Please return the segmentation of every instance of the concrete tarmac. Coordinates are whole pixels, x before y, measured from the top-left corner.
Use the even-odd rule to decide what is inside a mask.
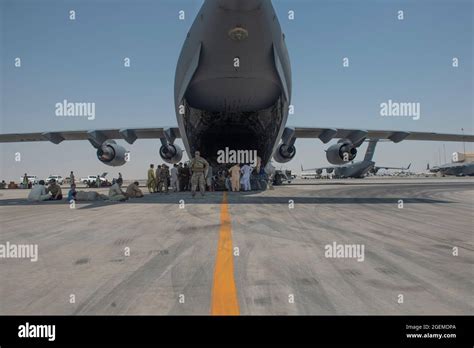
[[[303,180],[263,192],[230,193],[214,192],[192,199],[189,192],[164,194],[146,194],[144,198],[120,202],[78,202],[73,209],[66,201],[34,203],[26,201],[28,190],[0,190],[0,244],[35,244],[39,247],[37,263],[25,258],[0,258],[0,315],[25,314],[154,314],[189,315],[217,313],[280,315],[407,314],[472,314],[474,310],[474,178],[368,179],[361,180]],[[326,251],[335,244],[363,247],[363,260],[348,256],[331,259]]]

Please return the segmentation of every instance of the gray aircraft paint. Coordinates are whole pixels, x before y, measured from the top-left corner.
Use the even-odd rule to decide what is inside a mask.
[[[191,27],[183,45],[177,65],[175,79],[175,105],[178,124],[186,151],[191,154],[198,150],[213,163],[218,151],[228,147],[234,149],[256,150],[263,163],[270,159],[281,137],[287,120],[289,103],[291,98],[291,73],[288,53],[277,17],[270,1],[254,0],[206,0]],[[248,36],[241,40],[233,39],[229,32],[236,28],[247,32]],[[234,65],[234,58],[239,58],[240,65],[237,69]],[[185,114],[180,113],[180,105],[185,105]]]
[[[280,163],[290,161],[295,152],[294,141],[301,138],[319,139],[325,144],[334,139],[351,140],[357,147],[365,139],[386,139],[396,143],[406,140],[453,141],[474,142],[474,135],[392,130],[379,130],[344,128],[296,127],[291,126],[286,127],[292,90],[290,62],[284,36],[270,0],[205,0],[184,41],[176,67],[174,95],[178,127],[113,128],[99,129],[48,131],[0,134],[0,142],[19,142],[48,141],[55,144],[73,140],[88,140],[97,151],[97,156],[102,162],[112,166],[125,164],[126,149],[111,140],[122,139],[131,145],[138,139],[159,139],[161,143],[160,152],[162,159],[169,163],[175,163],[181,160],[181,149],[173,144],[175,139],[182,138],[188,156],[192,156],[194,151],[199,149],[212,165],[216,164],[218,151],[227,147],[237,150],[256,151],[264,166],[272,156]],[[359,175],[363,166],[357,163],[347,163],[342,170],[341,175]],[[104,150],[110,155],[115,153],[114,160],[104,161]],[[284,146],[276,153],[280,140]],[[235,65],[236,58],[240,64]]]
[[[439,172],[444,175],[465,176],[473,176],[474,174],[474,163],[470,162],[468,163],[450,163],[435,167],[431,168],[429,172],[435,173]]]
[[[338,178],[361,178],[365,176],[369,171],[377,171],[382,168],[389,169],[397,169],[404,170],[408,169],[410,165],[406,168],[389,167],[379,166],[375,166],[375,162],[372,161],[375,151],[376,146],[378,141],[377,139],[368,140],[368,146],[363,160],[361,161],[353,162],[338,166],[318,168],[305,170],[321,170],[325,169],[328,173],[332,173],[334,170],[334,176]]]

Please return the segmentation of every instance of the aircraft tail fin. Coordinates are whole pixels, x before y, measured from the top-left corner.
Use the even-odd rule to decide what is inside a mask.
[[[378,139],[372,139],[368,141],[368,146],[365,154],[364,161],[372,161],[372,160],[375,150],[376,145],[378,141]]]

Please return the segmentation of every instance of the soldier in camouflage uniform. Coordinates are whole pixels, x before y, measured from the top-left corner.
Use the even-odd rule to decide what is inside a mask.
[[[164,190],[165,193],[168,194],[168,181],[170,177],[170,172],[168,166],[165,164],[164,163],[161,167],[159,174],[159,185],[158,192],[162,192]]]
[[[209,168],[209,164],[205,159],[200,156],[200,152],[196,150],[195,156],[190,162],[190,168],[192,175],[191,179],[191,183],[192,187],[191,188],[193,198],[196,193],[196,189],[199,184],[201,195],[204,196],[205,186],[206,185],[205,174]]]
[[[160,192],[161,184],[160,178],[161,168],[163,166],[159,165],[158,164],[156,171],[156,176],[155,174],[156,180],[155,184],[156,186],[155,192]]]

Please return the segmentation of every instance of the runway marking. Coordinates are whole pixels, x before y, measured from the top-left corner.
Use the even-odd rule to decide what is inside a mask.
[[[232,240],[231,219],[228,208],[227,193],[224,191],[221,207],[220,217],[221,223],[214,273],[212,293],[211,304],[211,315],[239,315],[239,307],[236,287],[234,277],[233,257],[232,248]]]

